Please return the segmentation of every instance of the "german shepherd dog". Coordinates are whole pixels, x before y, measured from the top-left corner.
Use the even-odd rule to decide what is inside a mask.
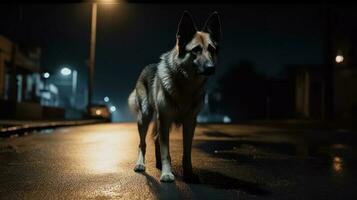
[[[160,181],[165,182],[172,182],[175,178],[172,172],[171,165],[171,160],[169,150],[169,132],[173,124],[182,125],[183,133],[183,158],[182,163],[184,180],[191,180],[190,178],[195,177],[192,171],[191,156],[192,141],[196,124],[196,118],[202,106],[205,93],[205,83],[207,82],[208,76],[214,74],[217,61],[219,42],[221,35],[221,29],[220,18],[217,12],[212,13],[206,22],[202,31],[198,31],[190,14],[185,10],[180,20],[176,36],[176,43],[175,47],[161,56],[159,62],[155,64],[151,64],[145,67],[138,78],[135,88],[129,96],[128,101],[129,107],[137,114],[137,122],[140,140],[138,157],[134,171],[139,172],[145,171],[146,138],[148,127],[153,117],[154,123],[153,130],[155,142],[156,167],[162,170],[161,173]]]

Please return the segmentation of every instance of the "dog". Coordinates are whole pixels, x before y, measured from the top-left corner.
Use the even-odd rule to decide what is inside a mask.
[[[196,119],[198,114],[202,107],[205,94],[205,86],[209,76],[215,73],[218,56],[219,44],[221,36],[221,24],[218,12],[213,12],[206,21],[202,31],[198,31],[194,22],[189,12],[185,10],[179,22],[176,38],[176,44],[173,49],[161,55],[159,63],[147,65],[142,71],[136,83],[135,89],[131,92],[128,98],[128,104],[132,111],[136,114],[138,130],[140,139],[138,158],[134,170],[136,172],[145,172],[146,137],[148,128],[152,119],[154,119],[153,131],[155,142],[155,147],[156,167],[161,169],[160,182],[171,182],[176,180],[171,168],[171,159],[169,151],[169,133],[172,125],[182,126],[183,134],[183,157],[182,161],[183,175],[187,180],[194,176],[192,169],[191,154],[192,141],[196,125]]]

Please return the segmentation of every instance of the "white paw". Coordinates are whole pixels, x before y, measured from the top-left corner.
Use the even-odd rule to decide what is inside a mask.
[[[135,172],[144,172],[145,170],[145,165],[141,164],[136,164],[136,165],[134,169]]]
[[[173,182],[175,180],[175,176],[170,172],[168,173],[162,173],[160,179],[161,182]]]

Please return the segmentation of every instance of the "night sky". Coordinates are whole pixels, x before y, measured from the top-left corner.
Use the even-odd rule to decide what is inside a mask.
[[[220,13],[222,24],[222,37],[218,73],[210,80],[210,85],[214,85],[216,80],[229,68],[243,59],[251,60],[260,71],[268,75],[277,77],[282,75],[286,65],[297,64],[322,64],[323,20],[322,7],[318,5],[250,5],[246,4],[203,5],[182,5],[134,4],[122,3],[98,5],[98,14],[96,60],[94,82],[94,101],[100,100],[105,96],[109,96],[119,111],[119,120],[129,119],[126,101],[142,68],[147,64],[157,62],[160,55],[174,46],[176,29],[179,18],[185,9],[190,11],[195,19],[198,28],[202,27],[207,17],[215,10]],[[86,87],[87,73],[86,61],[89,54],[89,48],[91,5],[87,3],[77,4],[53,4],[49,5],[37,4],[23,4],[23,19],[19,26],[19,41],[39,45],[42,49],[42,69],[55,71],[59,69],[61,65],[69,65],[79,71],[80,92]],[[0,34],[12,39],[14,23],[16,19],[16,6],[1,4],[0,9]]]

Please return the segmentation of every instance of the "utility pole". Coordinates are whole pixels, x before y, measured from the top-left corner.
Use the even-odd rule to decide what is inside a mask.
[[[93,79],[95,60],[95,53],[96,39],[96,35],[97,15],[97,3],[93,3],[92,6],[92,10],[91,29],[90,48],[89,62],[88,65],[88,103],[87,107],[88,111],[88,115],[90,115],[90,108],[92,104],[93,83]]]

